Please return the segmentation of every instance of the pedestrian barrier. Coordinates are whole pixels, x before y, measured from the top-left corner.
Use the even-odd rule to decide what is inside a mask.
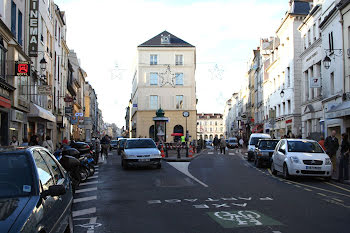
[[[193,157],[194,152],[193,149],[192,145],[190,145],[189,150],[188,158],[189,157]]]
[[[161,155],[163,159],[165,156],[164,150],[164,146],[162,144],[161,149]]]

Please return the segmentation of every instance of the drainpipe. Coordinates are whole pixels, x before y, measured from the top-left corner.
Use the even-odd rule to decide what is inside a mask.
[[[345,70],[345,55],[346,51],[345,53],[344,38],[344,22],[342,13],[340,9],[338,8],[339,9],[339,13],[341,18],[340,22],[342,31],[342,43],[343,59],[343,96],[346,92],[346,87]]]

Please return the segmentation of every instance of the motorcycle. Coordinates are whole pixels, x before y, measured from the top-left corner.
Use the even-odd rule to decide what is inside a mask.
[[[82,162],[81,158],[83,158],[86,156],[81,156],[80,152],[76,149],[72,148],[68,146],[67,146],[62,149],[62,155],[66,155],[71,156],[77,159],[78,160],[80,165],[77,170],[79,172],[80,176],[80,178],[81,182],[85,182],[90,175],[90,169]]]
[[[81,180],[81,176],[79,172],[80,165],[80,161],[74,157],[65,154],[65,155],[62,154],[62,150],[58,149],[54,154],[56,158],[66,171],[67,171],[71,181],[73,192],[74,194],[75,192],[75,191],[80,184]]]
[[[86,168],[87,169],[89,174],[87,175],[89,176],[93,176],[95,172],[94,161],[93,157],[90,155],[84,155],[79,158],[79,160],[82,166]]]

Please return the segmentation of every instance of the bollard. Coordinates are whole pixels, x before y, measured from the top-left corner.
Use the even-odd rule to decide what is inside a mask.
[[[186,157],[189,157],[188,148],[187,142],[186,144]]]
[[[177,157],[180,159],[181,158],[180,151],[180,147],[177,147],[177,151],[178,153]]]
[[[168,147],[166,147],[166,152],[165,150],[166,156],[167,158],[168,156]]]

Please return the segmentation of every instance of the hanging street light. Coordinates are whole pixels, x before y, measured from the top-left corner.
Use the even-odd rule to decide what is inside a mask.
[[[323,61],[323,64],[325,69],[329,69],[331,64],[331,60],[326,54],[326,56]]]
[[[47,63],[44,57],[43,57],[40,62],[40,67],[42,71],[45,71],[47,67]]]
[[[282,91],[280,93],[281,98],[283,98],[285,93],[284,92],[283,88]]]

